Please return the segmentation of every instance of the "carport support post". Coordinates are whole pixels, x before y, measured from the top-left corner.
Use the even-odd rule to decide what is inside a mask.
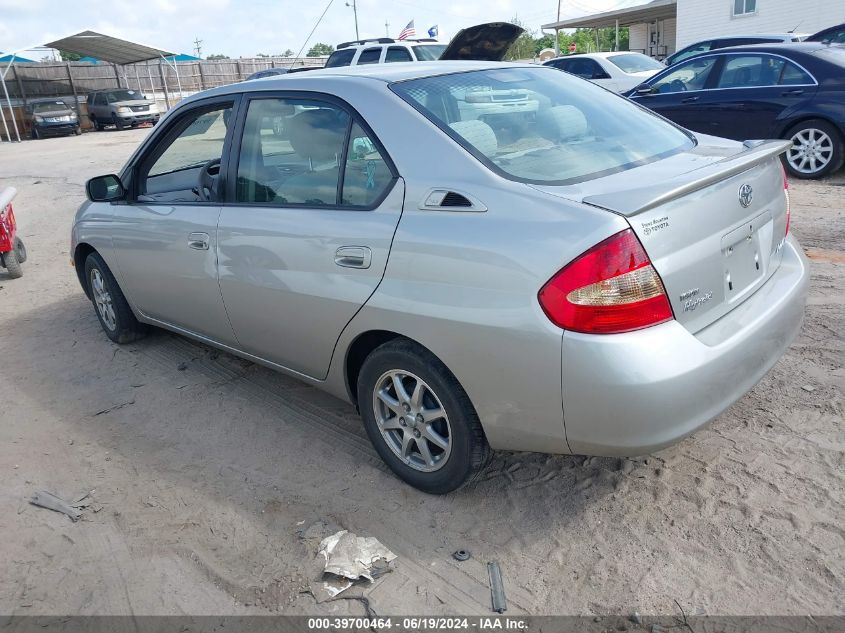
[[[74,99],[74,107],[78,120],[80,112],[78,97],[74,81],[73,79],[72,68],[69,61],[65,63],[69,82]]]
[[[137,63],[133,65],[136,75],[136,79],[138,86],[139,93],[143,94],[143,90],[139,74]]]
[[[202,62],[201,61],[197,63],[197,67],[199,72],[201,90],[205,90],[207,86],[206,85]]]
[[[23,86],[22,81],[19,75],[17,67],[12,66],[12,69],[15,75],[15,79],[17,84],[20,96],[23,101],[24,108],[26,108],[28,102]]]
[[[181,82],[178,69],[178,64],[174,55],[173,60],[173,66],[175,74],[177,79],[177,83],[179,91],[179,95],[180,101],[184,99],[183,94]]]
[[[118,88],[122,88],[123,86],[121,85],[120,76],[117,64],[113,64],[113,67],[117,83]],[[127,87],[128,89],[128,84]]]
[[[619,21],[617,18],[615,21],[615,48],[614,50],[618,52],[619,50]]]
[[[162,82],[162,86],[166,105],[166,107],[169,111],[170,107],[170,102],[164,72],[161,63],[159,63],[159,71]]]
[[[12,58],[4,71],[0,75],[0,80],[6,100],[11,118],[11,121],[16,134],[17,142],[21,141],[20,135],[11,101],[6,84],[5,77],[14,60],[14,54]],[[4,127],[6,127],[6,132],[10,142],[12,140],[5,122],[5,117],[3,117],[4,121]]]

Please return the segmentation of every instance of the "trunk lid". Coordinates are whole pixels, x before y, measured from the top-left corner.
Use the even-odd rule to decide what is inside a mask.
[[[743,145],[713,140],[684,154],[607,177],[568,187],[537,187],[543,190],[625,216],[661,277],[677,320],[694,334],[736,307],[764,283],[780,264],[786,225],[787,204],[779,155],[790,145],[783,141],[752,141]],[[643,182],[656,183],[644,187]]]
[[[470,27],[463,29],[457,33],[440,56],[439,60],[467,60],[490,61],[502,61],[509,48],[524,31],[524,29],[514,24],[501,22],[491,22]]]

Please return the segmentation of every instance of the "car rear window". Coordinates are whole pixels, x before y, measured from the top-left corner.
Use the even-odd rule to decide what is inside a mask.
[[[378,62],[381,55],[381,48],[371,48],[362,51],[357,61],[357,65],[373,64]]]
[[[628,54],[608,56],[606,59],[625,72],[630,73],[642,72],[665,69],[664,65],[652,58],[640,53],[632,53]]]
[[[391,89],[439,127],[493,171],[514,180],[542,184],[572,184],[649,163],[693,147],[694,140],[679,128],[628,101],[597,86],[548,68],[528,68],[510,67],[437,76],[392,83]]]
[[[412,47],[418,61],[431,61],[438,60],[446,48],[446,45],[439,45],[432,44],[428,45],[417,45]]]

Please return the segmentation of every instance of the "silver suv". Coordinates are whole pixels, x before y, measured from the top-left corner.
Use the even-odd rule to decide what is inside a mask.
[[[336,51],[331,54],[326,63],[326,67],[336,67],[399,62],[422,61],[433,61],[439,59],[448,45],[438,43],[433,39],[405,40],[395,40],[391,38],[377,38],[343,43],[338,46]]]
[[[156,102],[148,99],[141,92],[125,89],[114,89],[89,93],[87,97],[88,112],[95,129],[100,130],[109,125],[113,125],[118,129],[136,127],[140,124],[147,123],[155,124],[159,121],[160,115]]]

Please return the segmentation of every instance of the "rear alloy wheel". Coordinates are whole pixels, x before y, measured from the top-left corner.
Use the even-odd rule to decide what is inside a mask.
[[[819,120],[811,120],[800,123],[789,131],[786,136],[794,143],[787,151],[785,157],[786,166],[792,176],[803,179],[819,178],[827,175],[840,168],[843,162],[843,143],[841,135],[834,127],[825,121]]]
[[[459,488],[483,468],[491,452],[475,411],[462,387],[441,361],[422,347],[406,339],[397,339],[384,344],[369,355],[361,368],[357,389],[359,406],[367,433],[380,456],[399,477],[416,488],[429,493],[443,494]]]
[[[122,344],[131,342],[145,335],[148,329],[146,325],[137,321],[129,305],[110,270],[100,255],[92,252],[87,258],[85,264],[85,275],[88,285],[89,295],[96,309],[97,315],[103,329],[109,338],[116,343]]]
[[[5,267],[10,278],[14,279],[22,277],[23,273],[21,263],[18,259],[15,250],[4,252],[1,256]]]

